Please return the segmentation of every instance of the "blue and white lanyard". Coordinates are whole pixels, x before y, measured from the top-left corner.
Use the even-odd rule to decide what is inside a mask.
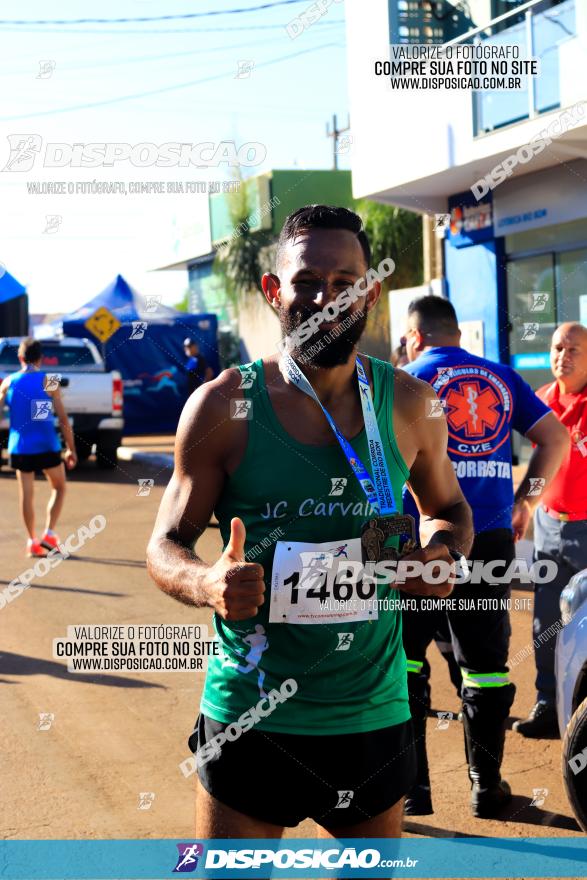
[[[341,433],[334,421],[319,399],[307,378],[291,356],[285,353],[283,359],[288,378],[300,390],[307,394],[319,404],[371,506],[381,515],[395,514],[397,509],[374,407],[370,386],[360,359],[356,357],[356,365],[364,423],[367,436],[370,460],[373,473],[373,482],[364,465],[350,443]]]

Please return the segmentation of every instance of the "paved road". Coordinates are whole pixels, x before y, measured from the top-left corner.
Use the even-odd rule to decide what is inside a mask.
[[[67,673],[65,662],[52,657],[52,639],[64,635],[68,624],[109,624],[210,623],[210,612],[189,609],[173,602],[154,588],[145,571],[144,550],[169,471],[133,461],[121,462],[115,473],[98,472],[91,461],[73,475],[60,532],[62,539],[100,513],[108,525],[73,557],[59,565],[0,611],[2,629],[0,733],[4,753],[2,838],[190,838],[193,834],[194,810],[193,779],[183,777],[178,765],[190,755],[186,741],[196,716],[204,673],[183,672],[138,674],[84,675]],[[482,821],[470,817],[461,725],[453,720],[446,729],[437,729],[436,715],[428,720],[435,815],[406,822],[407,834],[449,836],[576,836],[580,833],[565,798],[560,771],[560,742],[554,741],[530,742],[508,732],[504,768],[516,797],[503,821]],[[19,524],[14,476],[4,469],[0,474],[2,586],[28,567],[23,556],[24,537]],[[434,710],[458,712],[458,703],[437,650],[431,649]],[[518,690],[512,718],[521,717],[532,703],[533,661],[527,659],[512,671]],[[513,612],[513,654],[531,641],[531,611]],[[198,548],[205,560],[213,561],[221,550],[218,529],[207,529]],[[138,479],[150,478],[156,482],[148,496],[137,496]],[[49,730],[39,730],[39,713],[53,713],[54,719]],[[549,789],[544,804],[532,806],[533,789]],[[150,809],[138,809],[141,791],[155,794]],[[46,490],[39,480],[36,500],[40,515]],[[311,822],[288,836],[313,836]]]

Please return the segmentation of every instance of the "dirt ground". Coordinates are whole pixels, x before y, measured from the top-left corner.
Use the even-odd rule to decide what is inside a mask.
[[[66,560],[0,611],[2,634],[0,665],[1,700],[0,725],[5,761],[2,784],[4,808],[0,836],[5,839],[78,838],[190,838],[194,828],[194,778],[185,778],[178,766],[190,755],[186,742],[197,714],[204,672],[185,672],[89,675],[68,673],[64,661],[52,658],[52,640],[65,634],[68,624],[210,624],[210,611],[182,607],[161,593],[150,580],[145,570],[145,547],[168,473],[131,461],[108,473],[99,472],[91,461],[73,474],[60,529],[62,539],[100,513],[108,525],[71,559]],[[435,815],[405,821],[406,836],[460,836],[565,837],[582,835],[567,802],[561,779],[560,741],[528,741],[508,731],[503,770],[513,789],[514,801],[500,821],[474,820],[468,810],[469,786],[465,767],[462,726],[455,719],[443,730],[434,713],[427,723]],[[0,474],[2,555],[2,587],[28,567],[23,555],[24,535],[18,517],[15,476],[4,468]],[[437,648],[430,648],[434,711],[459,711],[458,701]],[[534,669],[531,656],[511,671],[517,690],[511,721],[524,716],[533,702]],[[512,656],[531,641],[531,609],[513,611]],[[213,561],[221,550],[219,530],[210,527],[200,541],[199,551],[206,560]],[[155,484],[148,496],[136,495],[139,478],[154,478]],[[289,837],[315,836],[312,822],[287,832]],[[40,517],[47,492],[40,478],[37,483],[37,507]],[[49,729],[39,730],[39,713],[55,715]],[[139,809],[141,792],[155,795],[147,809]],[[533,803],[536,789],[547,790],[542,803]],[[514,597],[532,599],[532,593],[515,592]]]

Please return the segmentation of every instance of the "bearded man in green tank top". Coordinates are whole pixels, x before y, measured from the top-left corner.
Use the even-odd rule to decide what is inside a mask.
[[[196,391],[185,406],[178,429],[174,473],[163,498],[148,550],[149,572],[162,590],[187,605],[212,608],[220,654],[210,658],[200,712],[190,742],[198,767],[196,836],[206,838],[279,838],[284,830],[311,816],[324,837],[400,837],[403,797],[414,780],[414,755],[400,614],[388,600],[400,597],[394,584],[367,577],[361,535],[366,522],[372,543],[389,534],[387,517],[400,512],[402,486],[407,482],[421,512],[421,547],[403,557],[407,562],[444,562],[446,579],[434,584],[417,572],[400,585],[405,593],[444,597],[451,592],[455,553],[468,554],[472,539],[471,516],[447,456],[447,422],[436,414],[432,387],[382,361],[357,353],[357,344],[382,290],[370,267],[370,248],[359,216],[341,207],[307,206],[287,217],[278,244],[275,272],[262,276],[263,293],[280,320],[286,343],[278,353],[222,374]],[[225,548],[213,566],[200,560],[193,548],[215,512]]]

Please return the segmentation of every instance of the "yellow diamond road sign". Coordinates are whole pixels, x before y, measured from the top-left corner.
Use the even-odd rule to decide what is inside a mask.
[[[104,307],[99,307],[86,322],[84,326],[102,342],[105,342],[120,328],[121,324],[114,314]]]

